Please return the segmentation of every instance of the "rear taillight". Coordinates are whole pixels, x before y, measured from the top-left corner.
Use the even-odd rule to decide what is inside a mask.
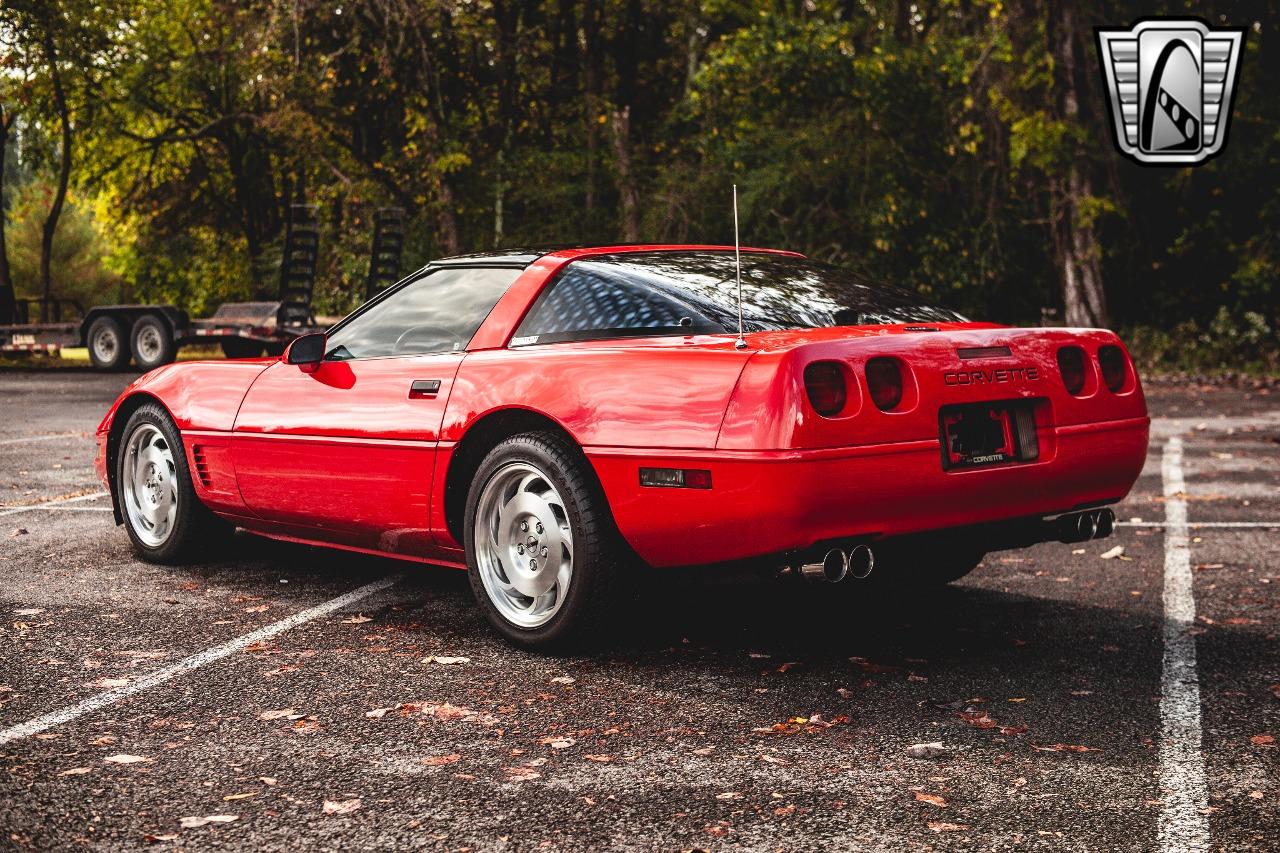
[[[866,375],[869,391],[873,401],[882,411],[890,411],[899,405],[903,396],[903,379],[901,369],[895,359],[882,357],[869,360],[866,366]]]
[[[844,372],[839,363],[831,361],[819,361],[808,364],[804,372],[804,383],[809,400],[815,411],[824,416],[831,417],[844,409],[847,398],[847,391]]]
[[[1057,359],[1062,380],[1068,392],[1073,395],[1078,395],[1083,391],[1086,381],[1086,364],[1084,351],[1078,346],[1066,346],[1058,350]]]
[[[1107,345],[1099,348],[1097,357],[1104,382],[1112,392],[1118,392],[1122,390],[1128,380],[1128,370],[1126,360],[1120,347],[1115,345]]]

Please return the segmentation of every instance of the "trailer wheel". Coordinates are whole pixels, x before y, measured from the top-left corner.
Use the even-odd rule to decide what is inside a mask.
[[[263,345],[255,341],[239,338],[224,338],[221,342],[221,348],[225,357],[229,359],[255,358],[263,355]]]
[[[131,337],[131,347],[134,360],[137,366],[145,372],[166,364],[172,363],[176,357],[176,344],[168,327],[162,319],[154,315],[144,315],[134,325]]]
[[[123,325],[112,316],[101,316],[92,323],[87,334],[87,344],[91,362],[95,368],[103,370],[117,370],[127,362],[129,354]]]

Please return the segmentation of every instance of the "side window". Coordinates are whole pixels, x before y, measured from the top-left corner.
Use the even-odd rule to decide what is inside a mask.
[[[327,358],[336,360],[458,351],[463,350],[498,300],[521,273],[521,269],[446,268],[434,271],[396,291],[353,318],[330,337]]]
[[[695,307],[694,301],[653,278],[623,268],[588,262],[575,262],[568,265],[557,279],[545,290],[513,336],[513,344],[525,344],[664,334],[690,334],[696,332],[722,332],[724,328]]]

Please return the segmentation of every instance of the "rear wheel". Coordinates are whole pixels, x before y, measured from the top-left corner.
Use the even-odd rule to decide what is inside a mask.
[[[517,435],[497,445],[481,463],[468,494],[465,522],[465,539],[470,582],[477,601],[491,623],[510,641],[530,647],[560,646],[602,633],[618,607],[630,553],[615,530],[604,498],[578,448],[555,434],[535,432]]]
[[[106,370],[115,370],[120,368],[127,362],[129,354],[124,327],[116,318],[108,316],[100,316],[91,324],[87,336],[87,345],[91,362],[95,368]]]
[[[159,405],[147,404],[136,410],[125,425],[116,461],[116,499],[127,532],[137,554],[149,562],[182,563],[221,539],[231,530],[230,525],[213,515],[199,500],[195,493],[180,437],[168,414]]]
[[[131,349],[136,366],[145,371],[173,362],[176,357],[176,344],[166,323],[160,318],[153,315],[147,315],[140,318],[133,326],[131,337]]]

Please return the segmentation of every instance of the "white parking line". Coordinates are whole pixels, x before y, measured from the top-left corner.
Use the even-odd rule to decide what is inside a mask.
[[[1207,807],[1207,790],[1202,750],[1201,708],[1197,669],[1195,635],[1189,631],[1194,626],[1195,615],[1184,477],[1182,469],[1183,442],[1175,435],[1165,443],[1162,456],[1163,494],[1165,498],[1165,553],[1163,599],[1164,614],[1163,633],[1164,648],[1161,687],[1161,735],[1159,747],[1159,773],[1163,802],[1158,828],[1159,847],[1165,853],[1208,851],[1210,847],[1209,821],[1203,810]]]
[[[0,440],[0,446],[28,443],[47,441],[66,438],[88,437],[80,433],[65,433],[63,434],[49,434],[23,437]]]
[[[392,575],[366,585],[218,646],[193,655],[171,665],[142,676],[125,686],[99,693],[81,702],[0,731],[0,746],[16,740],[26,738],[121,701],[130,696],[163,683],[241,650],[253,644],[276,636],[296,627],[355,603],[392,586],[401,579],[402,575]]]
[[[1187,522],[1184,526],[1188,528],[1214,528],[1229,529],[1238,528],[1242,529],[1259,528],[1280,528],[1280,521],[1261,521],[1259,522]],[[1163,528],[1168,526],[1168,521],[1163,522],[1116,522],[1116,526],[1139,528]]]
[[[8,509],[0,510],[0,516],[6,516],[43,509],[55,508],[63,504],[93,500],[107,496],[108,492],[100,492],[92,494],[52,500]]]

